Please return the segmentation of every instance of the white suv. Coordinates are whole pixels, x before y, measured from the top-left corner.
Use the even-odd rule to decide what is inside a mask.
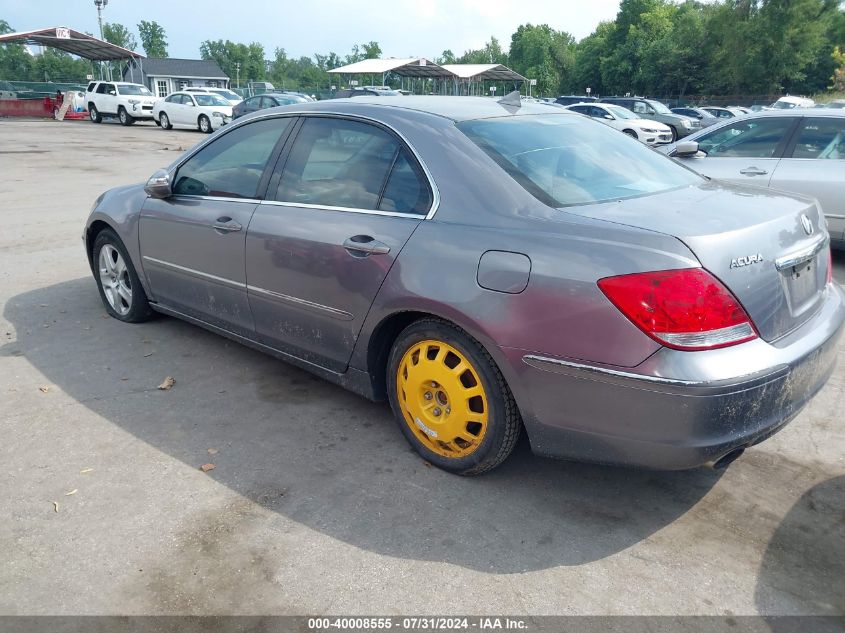
[[[123,125],[130,125],[139,119],[151,120],[155,98],[151,91],[141,84],[122,82],[108,82],[101,81],[89,83],[86,94],[89,116],[93,122],[100,123],[104,117],[117,117]]]

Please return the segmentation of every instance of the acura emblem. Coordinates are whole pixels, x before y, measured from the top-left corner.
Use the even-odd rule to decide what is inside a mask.
[[[808,235],[812,235],[814,228],[809,218],[805,214],[801,214],[801,222],[805,232]]]

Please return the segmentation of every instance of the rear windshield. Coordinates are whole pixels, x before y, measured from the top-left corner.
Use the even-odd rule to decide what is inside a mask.
[[[700,183],[702,178],[641,143],[611,128],[591,120],[566,114],[550,114],[474,120],[457,123],[458,128],[495,160],[527,190],[545,203],[556,207],[629,198]]]

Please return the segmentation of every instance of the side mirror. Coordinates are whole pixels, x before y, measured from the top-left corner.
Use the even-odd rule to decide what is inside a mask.
[[[604,116],[603,114],[603,118],[609,120],[614,120],[614,118],[613,116],[609,114],[605,114]]]
[[[145,192],[151,197],[159,199],[169,198],[172,194],[170,175],[165,169],[159,169],[147,181],[144,188]]]
[[[695,157],[699,152],[699,144],[694,141],[679,141],[676,145],[673,155],[674,157],[683,158],[688,158]]]
[[[113,96],[116,96],[116,91],[114,90],[109,90],[109,94]]]

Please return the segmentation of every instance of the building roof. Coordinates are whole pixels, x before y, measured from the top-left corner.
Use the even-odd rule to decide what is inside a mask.
[[[145,58],[140,65],[146,75],[174,77],[182,77],[220,79],[229,79],[215,60],[204,60],[169,58]]]
[[[129,58],[143,58],[143,55],[99,39],[90,35],[65,27],[52,27],[44,29],[11,33],[0,35],[0,44],[16,43],[30,45],[49,46],[89,60],[102,61],[122,60]]]
[[[336,74],[378,74],[392,72],[403,77],[430,78],[452,78],[451,74],[442,67],[425,58],[390,58],[386,59],[368,59],[327,71]]]
[[[526,78],[507,67],[500,64],[449,64],[442,67],[460,79],[503,81],[526,81]]]

